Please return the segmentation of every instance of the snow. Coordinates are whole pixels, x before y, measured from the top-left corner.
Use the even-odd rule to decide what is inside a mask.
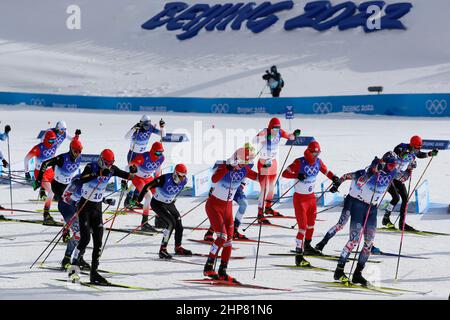
[[[76,4],[81,8],[81,30],[67,30],[66,25],[66,9],[74,1],[62,0],[56,4],[51,0],[44,0],[32,4],[24,0],[3,2],[0,7],[0,90],[51,93],[94,95],[145,96],[257,97],[263,85],[261,75],[273,64],[277,65],[286,83],[282,96],[303,96],[365,94],[370,85],[383,85],[386,93],[419,93],[448,92],[450,62],[449,21],[446,14],[450,9],[448,0],[409,0],[415,7],[401,21],[408,27],[407,31],[385,31],[367,34],[360,30],[318,32],[308,29],[284,31],[282,26],[285,21],[302,13],[305,1],[296,1],[293,10],[279,12],[279,23],[259,34],[253,34],[244,27],[239,31],[209,32],[201,31],[197,37],[186,41],[177,41],[176,32],[170,32],[163,27],[150,31],[141,29],[140,25],[161,11],[166,1],[158,0],[79,0]],[[186,0],[190,5],[199,1]],[[228,1],[218,0],[213,3],[223,3]]]
[[[182,280],[201,278],[205,257],[184,258],[199,265],[159,261],[157,255],[162,235],[148,236],[132,235],[119,243],[115,243],[125,234],[112,232],[101,260],[100,268],[134,275],[113,275],[112,281],[136,286],[158,288],[160,291],[138,291],[105,287],[103,293],[90,288],[66,285],[52,279],[64,279],[65,273],[29,267],[59,230],[58,228],[24,223],[0,222],[0,237],[15,238],[11,240],[0,238],[1,255],[0,272],[0,299],[241,299],[448,299],[450,283],[449,268],[450,262],[449,237],[405,235],[402,253],[429,259],[401,259],[398,282],[393,281],[397,259],[393,257],[374,256],[370,259],[383,261],[377,264],[368,264],[364,272],[369,279],[380,285],[431,292],[426,295],[406,293],[398,297],[371,292],[323,288],[304,280],[332,281],[332,272],[292,270],[272,266],[276,264],[294,264],[294,257],[269,257],[268,253],[286,253],[295,246],[295,230],[262,227],[262,240],[274,242],[281,245],[260,245],[256,279],[252,279],[257,245],[235,243],[234,256],[246,256],[244,260],[230,260],[229,273],[246,283],[293,289],[288,292],[235,288],[213,287],[186,283]],[[444,119],[328,115],[318,116],[298,117],[292,121],[292,129],[301,127],[303,135],[314,136],[323,147],[321,157],[328,167],[339,175],[366,166],[375,155],[379,156],[415,133],[431,139],[449,139],[450,120]],[[10,138],[12,170],[23,170],[23,159],[26,153],[37,141],[37,132],[64,119],[71,134],[77,128],[81,129],[85,153],[97,153],[108,147],[114,149],[118,166],[125,166],[129,142],[123,138],[129,127],[138,121],[142,114],[134,112],[106,112],[41,108],[20,106],[0,106],[1,126],[9,123],[12,127]],[[168,132],[188,132],[192,141],[180,144],[164,143],[167,161],[164,166],[183,161],[191,174],[211,166],[214,161],[230,155],[235,150],[231,129],[245,129],[249,136],[267,124],[270,116],[261,114],[244,118],[230,115],[220,118],[210,115],[169,113],[165,114],[151,114],[152,121],[157,122],[162,116],[166,122]],[[429,180],[431,201],[445,206],[449,204],[448,184],[450,173],[450,153],[442,150],[431,164],[425,176]],[[408,222],[419,229],[448,233],[450,229],[450,216],[443,207],[424,214],[409,214]],[[29,210],[41,210],[44,205],[27,200],[36,198],[37,194],[29,187],[13,183],[14,208]],[[319,215],[313,240],[313,244],[317,243],[329,228],[337,222],[340,212],[339,207]],[[375,244],[385,252],[398,252],[400,234],[377,233]],[[188,238],[201,239],[205,231],[184,230],[184,247],[199,253],[207,253],[210,246],[189,242]],[[325,247],[325,253],[338,254],[348,239],[348,225]],[[182,219],[185,226],[196,226],[207,217],[203,205]],[[119,215],[114,226],[132,228],[140,224],[139,215]],[[176,201],[181,213],[186,212],[200,202],[201,198],[182,197]],[[58,245],[45,263],[56,267],[62,259],[65,247]],[[0,204],[9,207],[9,186],[1,184],[0,189]],[[334,270],[335,262],[310,257],[311,264]],[[413,186],[428,163],[427,159],[419,161],[413,176]],[[286,215],[294,215],[290,200],[278,205],[279,210]],[[41,215],[3,212],[8,217],[39,219]],[[304,147],[293,147],[288,163],[303,153]],[[257,209],[256,202],[251,200],[245,216],[255,216]],[[248,237],[257,239],[259,228],[251,227],[245,233]],[[279,160],[280,166],[287,154],[289,147],[281,146]],[[295,224],[294,220],[284,220],[277,223],[289,226]],[[7,143],[0,143],[3,154],[7,154]],[[342,195],[349,189],[347,183],[340,187]],[[64,152],[69,146],[65,141],[58,152]],[[52,213],[56,220],[62,219],[59,213]],[[90,262],[90,248],[84,257]],[[282,120],[283,127],[288,127],[287,120]],[[168,251],[173,252],[173,238]]]

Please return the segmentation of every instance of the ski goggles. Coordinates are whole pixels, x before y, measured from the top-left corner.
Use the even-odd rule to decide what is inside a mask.
[[[318,157],[319,156],[321,152],[319,151],[317,152],[312,152],[310,153],[314,156],[312,157]]]
[[[155,155],[159,157],[163,155],[163,151],[158,151],[154,152]]]
[[[48,139],[47,142],[49,144],[53,144],[57,141],[54,139]]]
[[[186,179],[186,175],[185,173],[181,173],[174,171],[176,172],[174,172],[176,176],[177,176],[180,181],[184,181]]]
[[[114,160],[112,161],[100,160],[100,164],[102,168],[108,168],[112,167],[113,163],[114,165]]]
[[[73,149],[71,150],[73,154],[77,156],[81,154],[82,150],[83,149]]]

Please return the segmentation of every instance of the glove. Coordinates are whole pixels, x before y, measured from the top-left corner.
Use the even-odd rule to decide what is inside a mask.
[[[136,123],[138,124],[135,124],[134,128],[141,129],[142,129],[142,124],[140,123]]]
[[[6,168],[8,167],[8,162],[4,159],[2,159],[3,167]]]
[[[412,161],[408,166],[408,168],[406,168],[410,171],[411,171],[417,167],[417,163],[416,161]]]
[[[159,121],[159,125],[162,129],[164,127],[165,123],[163,119],[161,117],[161,120]]]
[[[436,149],[431,150],[433,151],[428,152],[428,156],[432,157],[437,156],[438,152],[438,150]]]
[[[301,130],[300,129],[296,129],[294,132],[294,136],[297,137],[299,137],[301,133]]]
[[[306,177],[307,177],[305,173],[299,173],[297,177],[299,181],[302,181],[306,179]]]
[[[41,183],[41,182],[36,180],[35,179],[32,183],[32,187],[34,191],[38,189],[39,187],[40,189]]]
[[[228,164],[227,163],[226,167],[229,171],[233,171],[234,169],[234,167],[232,165]]]
[[[121,183],[121,190],[124,191],[128,189],[127,181],[126,180],[122,180]]]
[[[8,125],[6,125],[4,130],[5,132],[5,134],[7,134],[11,131],[11,127]]]
[[[339,177],[338,177],[335,175],[334,175],[331,180],[332,180],[333,184],[340,184],[340,180]]]
[[[115,206],[116,202],[116,200],[112,198],[103,198],[102,202],[111,206]]]
[[[110,174],[111,172],[111,170],[107,168],[105,168],[101,170],[101,176],[106,176]]]
[[[31,177],[30,173],[28,172],[25,173],[25,178],[27,182],[30,182],[32,180]]]
[[[332,193],[334,193],[338,192],[338,190],[340,183],[338,185],[334,185],[333,183],[333,185],[330,189],[331,194]]]
[[[77,136],[79,136],[81,134],[81,130],[80,129],[76,129],[75,134]]]
[[[131,165],[129,168],[129,172],[133,174],[136,173],[138,172],[136,171],[138,171],[136,166],[135,165]]]

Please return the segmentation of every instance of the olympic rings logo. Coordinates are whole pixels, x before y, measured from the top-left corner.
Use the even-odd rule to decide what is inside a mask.
[[[150,133],[148,132],[141,132],[138,134],[140,139],[149,139],[150,135]]]
[[[66,167],[69,172],[74,172],[77,168],[78,170],[79,165],[77,164],[70,164],[66,166]]]
[[[168,186],[167,189],[168,192],[172,194],[178,193],[181,189],[181,186]]]
[[[52,149],[54,148],[51,149],[43,150],[43,154],[45,157],[49,157],[53,156],[56,151],[56,149]]]
[[[211,112],[216,113],[228,113],[229,111],[229,105],[227,104],[213,104],[211,107]]]
[[[319,103],[314,103],[313,105],[313,109],[314,113],[321,114],[326,114],[332,112],[332,103],[328,102],[325,103],[323,102]]]
[[[390,176],[380,176],[378,182],[381,186],[385,186],[389,184],[391,179]]]
[[[148,169],[150,169],[154,170],[159,167],[159,163],[153,162],[146,162],[148,163],[144,166]]]
[[[39,106],[43,106],[45,105],[45,101],[46,100],[37,98],[33,98],[30,100],[31,104],[32,105]]]
[[[234,172],[232,173],[231,174],[231,180],[232,182],[236,182],[241,181],[244,177],[245,176],[244,172]]]
[[[116,105],[117,110],[124,111],[131,111],[132,107],[132,104],[129,102],[118,102]]]
[[[308,165],[304,167],[304,169],[305,173],[309,176],[313,176],[318,174],[319,168],[315,166],[308,166]]]
[[[430,100],[426,101],[425,106],[426,104],[426,109],[428,110],[430,114],[435,115],[435,114],[438,115],[445,113],[444,112],[447,108],[447,102],[444,98],[443,100]]]

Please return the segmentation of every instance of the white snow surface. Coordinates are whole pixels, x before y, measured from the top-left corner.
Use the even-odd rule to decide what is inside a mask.
[[[134,275],[113,275],[110,281],[144,287],[158,288],[160,291],[142,291],[105,287],[103,292],[86,287],[70,286],[52,279],[65,279],[65,273],[29,267],[58,231],[58,228],[24,223],[0,222],[0,299],[9,299],[263,299],[448,299],[450,280],[449,268],[450,264],[449,237],[405,235],[402,253],[428,259],[400,259],[399,281],[393,282],[397,258],[373,255],[371,259],[383,262],[377,264],[367,264],[364,274],[378,285],[431,292],[425,295],[410,293],[394,296],[361,290],[327,289],[304,280],[332,281],[332,272],[296,270],[274,267],[275,264],[294,264],[294,257],[270,257],[268,253],[285,253],[294,248],[296,230],[263,227],[261,239],[280,245],[261,244],[256,279],[252,279],[257,245],[234,243],[233,256],[245,256],[244,260],[230,260],[228,272],[243,282],[293,290],[289,292],[207,286],[186,283],[182,280],[201,278],[205,257],[183,258],[200,265],[159,261],[157,255],[162,235],[151,236],[132,235],[120,243],[115,242],[125,234],[112,232],[100,263],[100,268]],[[420,133],[424,138],[450,139],[450,120],[444,119],[328,115],[320,116],[297,117],[292,123],[292,129],[301,127],[303,135],[314,136],[322,146],[321,157],[328,167],[339,175],[365,167],[376,155],[380,156],[401,142],[407,142],[411,135]],[[62,119],[66,121],[70,134],[79,127],[85,153],[97,153],[108,147],[114,149],[118,166],[124,166],[129,144],[123,135],[140,117],[140,113],[49,109],[18,106],[0,106],[0,125],[11,124],[10,141],[12,170],[23,170],[23,159],[26,153],[37,142],[36,133]],[[183,129],[190,134],[191,142],[183,144],[165,143],[166,162],[164,166],[181,161],[185,162],[191,174],[208,167],[217,159],[223,159],[218,155],[206,156],[213,146],[220,146],[232,138],[225,137],[226,129],[250,129],[257,130],[266,126],[270,115],[216,117],[211,115],[169,113],[163,115],[169,132],[179,132]],[[449,206],[450,153],[443,150],[432,162],[426,174],[430,184],[431,201]],[[445,207],[425,214],[408,214],[408,222],[419,229],[450,233],[450,217]],[[13,183],[13,206],[18,209],[35,210],[42,209],[43,204],[29,201],[38,195],[29,187]],[[317,243],[329,228],[337,222],[341,208],[339,207],[318,215],[313,243]],[[375,245],[387,252],[398,252],[400,234],[376,233]],[[202,239],[204,232],[185,229],[183,245],[197,253],[208,253],[209,246],[190,242],[189,238]],[[348,239],[348,224],[327,246],[323,252],[337,255]],[[195,226],[207,217],[203,205],[182,219],[185,226]],[[117,216],[115,227],[132,228],[140,224],[140,216],[130,214]],[[188,197],[177,199],[177,206],[183,214],[203,199]],[[58,245],[47,260],[46,265],[58,266],[63,257],[65,246]],[[174,154],[183,145],[195,155],[204,155],[204,160],[195,162],[193,156],[184,155],[181,160]],[[9,185],[0,184],[0,204],[9,208]],[[309,258],[313,265],[334,270],[337,262],[314,258]],[[40,219],[41,214],[31,214],[2,212],[5,216],[29,219]],[[278,209],[285,215],[294,215],[291,200],[279,204]],[[427,159],[419,161],[413,177],[413,186],[428,163]],[[288,163],[303,154],[304,147],[293,147]],[[251,200],[245,216],[255,216],[257,209],[255,200]],[[244,234],[256,240],[259,228],[251,227]],[[280,167],[290,147],[281,146],[279,159]],[[206,137],[194,133],[194,123],[201,125]],[[225,157],[234,152],[234,145],[222,148]],[[291,227],[295,220],[276,220],[281,224]],[[348,182],[340,187],[341,194],[348,192]],[[1,150],[7,155],[7,143],[0,143]],[[68,150],[68,142],[64,142],[58,152]],[[152,114],[152,120],[158,121],[161,114]],[[89,262],[91,251],[88,247],[85,257]],[[173,253],[173,235],[168,250]],[[62,217],[55,212],[53,216],[59,221]],[[282,120],[283,126],[288,127],[287,120]],[[347,263],[346,272],[350,269],[351,263]],[[380,226],[382,212],[377,219]],[[323,176],[317,182],[326,180]],[[104,219],[111,217],[105,214]]]
[[[277,65],[286,82],[282,96],[301,96],[365,94],[369,85],[384,85],[386,93],[447,93],[450,76],[450,42],[448,38],[450,23],[447,15],[450,10],[450,2],[446,0],[409,0],[415,6],[401,21],[408,27],[407,31],[384,31],[366,34],[360,28],[343,32],[332,30],[321,33],[311,29],[299,29],[288,32],[283,29],[283,22],[304,12],[303,8],[306,1],[295,1],[294,9],[277,13],[280,21],[260,34],[252,34],[244,25],[240,31],[201,31],[196,38],[180,42],[176,37],[179,31],[172,32],[163,27],[151,31],[141,29],[140,25],[160,12],[167,1],[157,0],[79,0],[75,2],[81,9],[81,30],[70,30],[66,28],[67,6],[74,4],[72,0],[43,0],[39,1],[15,0],[0,2],[0,91],[125,96],[257,97],[264,83],[260,76],[273,64]],[[184,0],[190,4],[199,2],[192,0]],[[213,3],[229,2],[224,0],[217,0]]]

